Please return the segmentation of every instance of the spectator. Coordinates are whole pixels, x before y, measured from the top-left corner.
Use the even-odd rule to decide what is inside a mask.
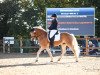
[[[86,47],[86,40],[79,40],[81,41],[81,45],[82,47]],[[80,36],[80,38],[84,38],[84,36]]]
[[[98,40],[94,39],[93,40],[89,40],[96,46],[94,47],[99,47]],[[94,53],[98,52],[98,49],[94,49],[92,53]],[[88,36],[91,38],[95,38],[95,36]]]
[[[95,46],[92,42],[93,41],[89,41],[88,44],[89,47],[91,47],[93,48],[89,50],[93,50]]]
[[[81,40],[77,42],[81,43],[80,44],[80,47],[86,47],[86,40]],[[85,52],[85,49],[82,49],[82,52]],[[84,36],[80,36],[80,38],[84,38]]]
[[[32,38],[30,41],[31,46],[32,46],[36,45],[34,44],[34,40]]]

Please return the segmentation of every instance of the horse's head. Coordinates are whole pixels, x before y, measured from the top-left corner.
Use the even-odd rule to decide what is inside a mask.
[[[35,33],[36,35],[36,32],[34,28],[30,30],[30,32],[31,38],[32,38],[36,37]]]
[[[38,26],[37,27],[33,27],[30,32],[31,38],[37,38],[41,36],[42,34],[42,36],[45,35],[46,32],[42,27]]]

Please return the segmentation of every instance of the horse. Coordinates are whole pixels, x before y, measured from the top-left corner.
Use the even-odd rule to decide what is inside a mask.
[[[76,62],[78,62],[79,54],[80,52],[77,40],[76,40],[75,36],[67,32],[64,32],[60,34],[60,40],[59,41],[55,41],[54,43],[54,47],[57,46],[61,46],[62,50],[61,48],[61,54],[57,61],[59,62],[66,52],[66,47],[69,47],[72,51],[73,52],[76,59]],[[41,51],[46,50],[50,57],[51,57],[51,61],[49,62],[53,62],[53,58],[52,54],[50,50],[50,42],[48,38],[48,34],[46,30],[39,26],[35,26],[37,27],[33,27],[30,32],[31,38],[32,39],[37,38],[38,42],[39,42],[40,48],[37,52],[37,56],[35,62],[38,62],[39,54],[40,56]]]

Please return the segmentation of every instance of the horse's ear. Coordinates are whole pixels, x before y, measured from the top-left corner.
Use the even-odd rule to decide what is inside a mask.
[[[30,31],[30,32],[34,32],[35,30],[33,27]]]
[[[42,28],[42,26],[39,26],[39,28]]]

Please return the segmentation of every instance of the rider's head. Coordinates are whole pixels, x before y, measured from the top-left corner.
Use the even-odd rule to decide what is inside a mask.
[[[51,18],[57,18],[57,15],[56,14],[52,14]]]

